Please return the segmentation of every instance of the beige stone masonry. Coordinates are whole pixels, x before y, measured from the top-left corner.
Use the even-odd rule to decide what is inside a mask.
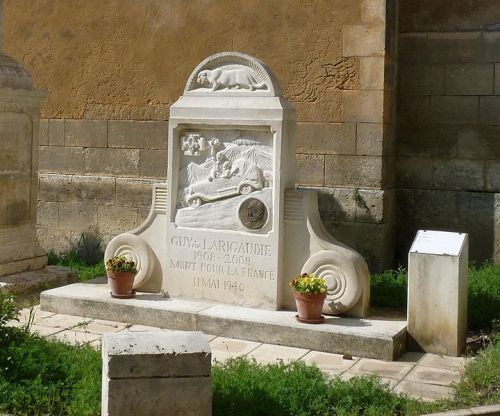
[[[64,146],[65,144],[64,120],[52,119],[48,119],[48,144],[52,146]]]
[[[85,151],[85,174],[102,175],[131,176],[139,176],[139,150],[135,149],[87,148]]]
[[[319,123],[298,123],[297,130],[297,144],[296,149],[297,153],[330,154],[343,154],[350,155],[355,154],[356,138],[356,123],[331,123],[327,124]]]
[[[297,154],[296,161],[297,165],[296,180],[297,185],[324,186],[325,182],[325,156],[323,155]]]
[[[353,25],[351,26],[345,26],[343,30],[343,55],[347,57],[356,56],[356,57],[367,56],[383,56],[385,51],[385,26],[373,26]]]
[[[380,188],[382,181],[382,164],[383,162],[381,157],[361,156],[349,156],[327,155],[325,161],[325,185],[328,186],[354,187],[359,186],[365,188]]]
[[[108,126],[106,120],[65,120],[65,146],[101,147],[107,147],[107,134]]]

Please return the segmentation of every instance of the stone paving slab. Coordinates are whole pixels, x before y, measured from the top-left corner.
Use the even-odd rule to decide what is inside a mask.
[[[354,365],[359,359],[354,356],[351,360],[343,358],[343,355],[337,354],[325,353],[316,351],[312,351],[308,353],[308,354],[301,358],[301,360],[310,365],[316,365],[324,372],[329,375],[339,375],[346,371]]]
[[[432,401],[442,399],[449,399],[453,398],[454,392],[454,388],[431,384],[417,383],[406,381],[401,381],[393,390],[398,393],[403,393],[408,395],[414,398],[421,399],[425,401]]]
[[[47,339],[57,340],[71,345],[82,345],[87,344],[93,341],[100,340],[102,335],[94,334],[89,332],[85,332],[75,331],[70,329],[66,330],[48,336]]]
[[[263,364],[270,363],[275,363],[280,362],[287,363],[300,360],[304,356],[310,351],[305,349],[291,347],[281,346],[269,344],[262,344],[248,354],[247,356],[254,359],[258,362]]]
[[[428,367],[444,369],[459,371],[466,363],[467,359],[463,357],[450,357],[434,354],[425,354],[425,355],[419,363],[420,365]]]
[[[406,381],[417,383],[435,384],[437,385],[448,386],[454,383],[458,383],[460,379],[460,374],[458,371],[454,371],[441,368],[437,368],[425,367],[420,365],[411,370],[406,377],[405,380]]]
[[[218,337],[210,342],[210,346],[212,351],[212,362],[216,361],[221,362],[226,360],[230,358],[234,358],[246,355],[261,345],[260,343],[250,341],[240,340],[230,338]]]
[[[349,373],[356,375],[361,375],[374,374],[382,378],[388,378],[396,380],[402,380],[413,368],[413,364],[404,362],[387,362],[371,359],[361,359],[349,369]]]
[[[127,324],[110,321],[96,320],[92,320],[85,323],[72,328],[76,331],[84,332],[88,332],[100,335],[107,333],[112,333],[120,331],[126,328]]]
[[[91,319],[83,317],[70,315],[60,314],[57,314],[46,317],[37,320],[37,324],[48,327],[63,328],[69,328],[77,326],[83,325],[91,321]]]
[[[369,319],[329,316],[323,325],[309,325],[297,322],[294,311],[273,311],[232,306],[192,300],[166,298],[160,294],[152,294],[138,293],[134,299],[114,299],[110,297],[108,284],[99,279],[93,281],[70,285],[42,292],[41,297],[41,309],[62,314],[69,314],[109,320],[126,321],[131,324],[148,325],[177,330],[196,330],[220,336],[291,347],[375,358],[390,361],[398,357],[405,350],[406,336],[406,320],[392,316],[388,317],[376,316]]]

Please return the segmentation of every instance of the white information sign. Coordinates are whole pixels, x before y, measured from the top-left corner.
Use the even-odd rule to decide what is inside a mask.
[[[458,256],[464,244],[465,239],[467,235],[466,233],[459,233],[438,231],[426,230],[419,230],[410,250],[410,253],[418,253],[442,255]]]

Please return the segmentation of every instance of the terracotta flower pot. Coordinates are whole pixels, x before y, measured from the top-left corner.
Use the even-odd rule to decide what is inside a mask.
[[[308,323],[320,323],[324,321],[324,318],[321,314],[325,298],[326,298],[326,293],[312,294],[301,294],[300,292],[294,291],[293,294],[296,304],[298,313],[297,318],[298,321]]]
[[[111,296],[119,298],[131,298],[136,294],[132,291],[134,279],[136,274],[131,272],[117,272],[107,271],[108,283],[111,289]]]

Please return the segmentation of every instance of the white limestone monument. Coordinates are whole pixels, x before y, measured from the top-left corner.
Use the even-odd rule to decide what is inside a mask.
[[[358,253],[333,239],[326,231],[319,217],[315,191],[295,190],[295,141],[296,121],[294,109],[283,96],[275,76],[260,60],[240,53],[224,52],[209,57],[198,65],[189,78],[183,94],[170,110],[168,145],[168,184],[155,184],[152,207],[147,220],[135,230],[116,236],[106,248],[105,259],[117,254],[127,255],[137,261],[140,269],[135,282],[135,290],[152,292],[162,290],[171,297],[208,300],[220,303],[275,310],[295,308],[288,282],[300,273],[313,272],[327,280],[329,288],[323,311],[330,314],[346,314],[359,317],[366,316],[369,304],[369,275],[366,263]]]

